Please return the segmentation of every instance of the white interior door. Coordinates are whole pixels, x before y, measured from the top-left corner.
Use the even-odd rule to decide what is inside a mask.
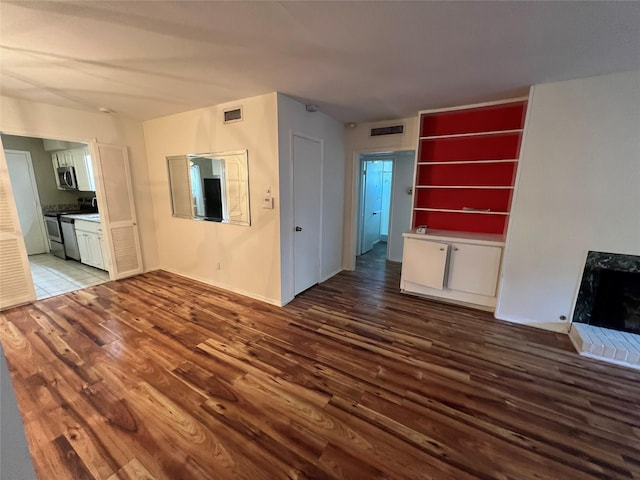
[[[8,169],[0,139],[0,270],[0,309],[36,300],[35,291],[30,271],[25,245],[20,227]]]
[[[383,161],[365,161],[363,171],[363,217],[362,221],[363,229],[361,255],[371,250],[376,243],[380,241],[381,229],[383,182]]]
[[[5,155],[21,229],[28,255],[40,254],[48,252],[47,245],[48,241],[44,227],[42,210],[40,204],[30,153],[25,151],[6,150]]]
[[[106,263],[112,279],[116,279],[142,273],[143,268],[132,187],[126,147],[103,144],[93,142],[91,146],[97,183],[96,190],[107,252]]]
[[[294,134],[293,139],[293,184],[294,218],[294,291],[295,295],[318,283],[320,279],[320,251],[322,184],[322,170],[323,148],[321,140],[312,139]]]

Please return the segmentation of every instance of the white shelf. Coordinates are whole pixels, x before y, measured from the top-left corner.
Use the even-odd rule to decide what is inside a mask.
[[[509,212],[492,211],[478,210],[473,210],[451,209],[427,208],[421,208],[417,207],[412,210],[417,211],[428,211],[435,212],[456,213],[473,214],[496,215],[509,215]]]
[[[511,163],[515,163],[519,161],[516,159],[501,159],[499,160],[470,160],[448,161],[433,161],[435,162],[426,161],[418,162],[418,165],[435,165],[458,164],[478,164]]]
[[[522,133],[524,129],[513,129],[511,130],[507,130],[489,131],[468,133],[458,134],[440,135],[432,136],[424,136],[420,137],[420,140],[445,139],[448,138],[457,138],[479,136],[483,136],[504,134],[515,133]]]
[[[438,185],[416,185],[415,188],[418,189],[492,189],[507,190],[511,190],[515,187],[511,186],[479,186],[475,185],[467,186],[460,186]]]
[[[498,234],[492,234],[469,232],[438,230],[433,230],[428,228],[425,234],[418,234],[413,230],[403,233],[403,237],[408,238],[413,238],[426,240],[459,241],[476,244],[498,246],[504,246],[505,242],[505,238],[504,235]]]

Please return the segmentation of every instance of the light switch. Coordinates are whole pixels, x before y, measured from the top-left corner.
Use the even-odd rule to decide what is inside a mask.
[[[266,189],[265,190],[262,202],[262,208],[267,209],[273,209],[274,207],[274,203],[270,187]]]

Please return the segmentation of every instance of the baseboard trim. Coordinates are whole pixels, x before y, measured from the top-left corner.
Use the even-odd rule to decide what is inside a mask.
[[[281,308],[284,305],[282,301],[273,299],[259,295],[240,289],[235,288],[223,283],[213,282],[207,279],[194,275],[189,274],[167,267],[160,267],[155,270],[163,270],[178,275],[212,286],[219,288],[241,295],[273,305]]]

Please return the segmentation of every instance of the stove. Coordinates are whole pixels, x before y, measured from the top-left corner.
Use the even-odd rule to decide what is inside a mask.
[[[86,198],[80,197],[78,200],[78,209],[72,209],[67,208],[61,209],[51,209],[43,210],[44,219],[50,245],[50,250],[52,254],[62,259],[71,258],[75,258],[76,255],[70,256],[66,252],[64,243],[64,237],[60,220],[61,215],[84,213],[98,213],[97,205],[95,207],[95,197],[91,198]],[[75,239],[69,239],[69,244],[76,244]]]

